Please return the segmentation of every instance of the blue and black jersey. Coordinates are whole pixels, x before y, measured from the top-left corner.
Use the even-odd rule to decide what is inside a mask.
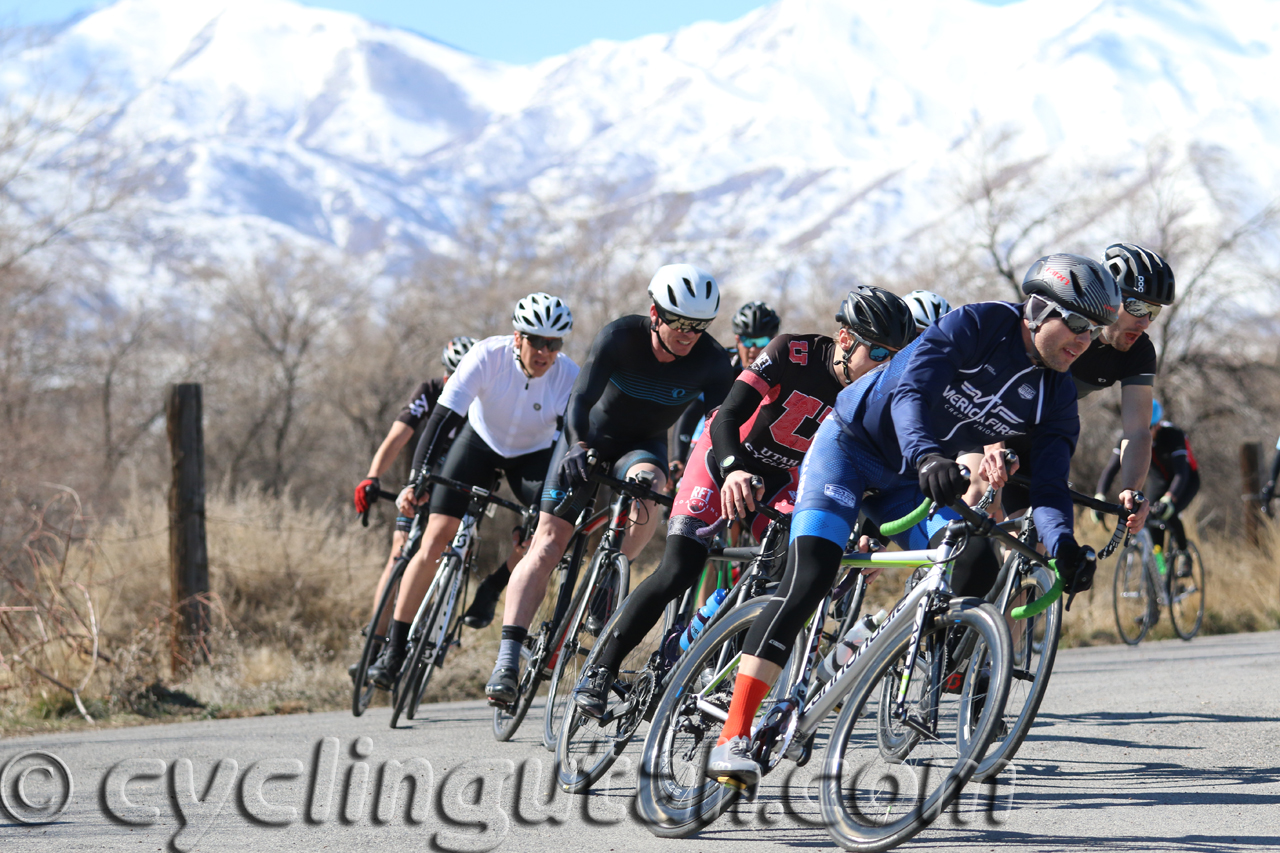
[[[1066,479],[1079,432],[1076,388],[1069,373],[1060,373],[1035,365],[1028,356],[1022,335],[1020,304],[989,302],[968,305],[948,313],[893,359],[887,368],[868,374],[839,394],[834,412],[846,434],[860,444],[877,450],[885,467],[903,476],[915,476],[917,464],[927,455],[938,454],[952,458],[1014,436],[1032,434],[1033,503],[1042,537],[1054,552],[1061,537],[1072,535],[1072,507]]]

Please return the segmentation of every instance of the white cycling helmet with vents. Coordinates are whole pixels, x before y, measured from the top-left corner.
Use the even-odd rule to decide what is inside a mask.
[[[553,337],[563,337],[572,329],[573,321],[572,314],[561,298],[537,291],[517,301],[512,318],[514,329],[522,333]]]
[[[952,310],[950,304],[942,297],[935,293],[925,290],[914,290],[902,298],[910,309],[918,330],[922,331]]]
[[[689,264],[670,264],[659,268],[649,283],[648,292],[655,304],[668,313],[695,320],[710,321],[716,317],[720,304],[719,288],[713,276]]]

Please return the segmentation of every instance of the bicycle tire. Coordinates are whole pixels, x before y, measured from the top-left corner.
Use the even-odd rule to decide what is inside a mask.
[[[1203,563],[1195,542],[1188,541],[1185,548],[1173,552],[1169,555],[1167,576],[1171,619],[1175,631],[1180,638],[1189,641],[1197,635],[1202,625],[1205,609],[1205,576]]]
[[[368,707],[377,689],[368,678],[368,670],[380,652],[386,638],[377,636],[376,630],[383,614],[393,607],[401,578],[408,562],[408,558],[400,558],[380,597],[378,605],[367,627],[361,656],[353,682],[352,710],[353,716],[360,717]]]
[[[409,653],[400,671],[396,686],[390,727],[396,729],[401,716],[411,719],[406,713],[409,709],[411,697],[420,697],[426,685],[420,681],[424,675],[424,659],[430,645],[433,658],[435,646],[432,638],[438,634],[436,627],[448,595],[448,588],[455,584],[459,558],[452,553],[442,559],[437,570],[437,575],[428,592],[430,599],[420,606],[419,611],[423,615],[423,619],[415,619],[414,629],[411,633]]]
[[[460,566],[451,580],[449,593],[442,599],[443,611],[437,613],[431,623],[431,631],[427,636],[431,644],[423,656],[410,695],[405,716],[410,720],[415,719],[424,695],[433,674],[443,663],[448,650],[460,632],[461,620],[458,604],[465,601],[468,570]]]
[[[1063,606],[1060,596],[1047,610],[1036,616],[1014,621],[1008,614],[1015,606],[1028,603],[1048,593],[1054,582],[1053,574],[1038,565],[1032,573],[1023,576],[1020,590],[1010,597],[1005,609],[1006,619],[1011,625],[1012,679],[1003,717],[1006,733],[1002,736],[997,733],[973,777],[979,781],[997,776],[1014,757],[1030,731],[1048,686],[1061,633]]]
[[[1119,636],[1127,645],[1136,645],[1140,643],[1151,627],[1150,611],[1155,598],[1148,572],[1145,567],[1144,552],[1140,547],[1132,544],[1122,549],[1117,559],[1113,587],[1113,611]]]
[[[765,595],[745,602],[707,628],[677,662],[655,712],[643,746],[636,804],[646,828],[657,837],[688,838],[713,822],[738,799],[739,791],[705,777],[705,767],[722,723],[693,706],[693,697],[703,689],[703,679],[715,674],[722,663],[738,652],[749,628],[770,598]],[[726,712],[732,694],[735,672],[730,670],[706,701]],[[682,749],[686,757],[680,761],[674,760]],[[760,708],[770,707],[767,698]]]
[[[822,817],[831,837],[846,850],[885,851],[909,839],[931,823],[956,798],[977,769],[1005,705],[1011,672],[1010,637],[1004,618],[991,604],[976,598],[953,599],[945,616],[927,624],[920,648],[942,648],[947,631],[958,625],[976,633],[978,640],[959,694],[944,693],[933,680],[916,694],[916,717],[935,728],[931,736],[921,735],[906,755],[886,756],[880,752],[878,723],[874,733],[855,725],[861,720],[880,718],[866,706],[873,697],[885,695],[884,681],[899,684],[912,633],[904,630],[869,648],[872,659],[845,699],[828,743],[819,785]],[[933,781],[939,783],[927,796],[922,789]]]
[[[652,706],[655,692],[661,689],[660,672],[649,664],[675,620],[675,608],[667,606],[662,617],[620,664],[614,692],[620,687],[625,694],[612,697],[607,710],[616,710],[624,702],[631,702],[631,710],[606,726],[578,711],[572,700],[571,691],[557,737],[556,764],[557,780],[564,792],[575,794],[585,793],[606,773],[641,729],[645,709]],[[595,643],[582,665],[583,671],[594,665],[602,644]],[[621,611],[619,606],[601,632],[601,637],[609,634]]]

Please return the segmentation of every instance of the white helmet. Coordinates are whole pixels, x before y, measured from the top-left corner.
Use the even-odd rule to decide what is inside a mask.
[[[689,319],[710,321],[716,317],[720,303],[720,296],[717,283],[711,275],[689,264],[672,264],[660,267],[651,280],[647,290],[654,303],[663,311]]]
[[[444,348],[441,360],[444,367],[449,374],[455,373],[463,357],[476,343],[476,338],[468,336],[456,336],[449,341]]]
[[[536,292],[528,295],[517,302],[512,315],[513,326],[515,330],[525,334],[531,334],[549,337],[563,337],[572,329],[573,318],[569,309],[560,298],[543,292]]]
[[[935,293],[925,290],[915,290],[903,297],[913,316],[918,330],[922,331],[952,310],[948,302],[942,297]]]

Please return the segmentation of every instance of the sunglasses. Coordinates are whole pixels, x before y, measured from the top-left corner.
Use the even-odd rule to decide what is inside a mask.
[[[741,345],[747,348],[763,348],[771,341],[771,336],[751,337],[738,336],[738,340]]]
[[[711,324],[713,320],[698,320],[671,313],[660,306],[655,305],[660,321],[677,331],[703,333]]]
[[[536,351],[544,349],[549,352],[557,352],[561,350],[564,343],[563,338],[557,337],[549,337],[533,334],[524,333],[521,337]]]
[[[867,347],[869,358],[876,363],[882,363],[891,358],[895,353],[895,351],[883,346],[868,341],[850,330],[850,333],[857,343]]]
[[[1053,314],[1060,316],[1071,333],[1077,335],[1088,333],[1092,339],[1097,339],[1105,327],[1101,324],[1096,324],[1084,315],[1065,308],[1055,303],[1046,302],[1046,307],[1041,313],[1039,320],[1043,321]]]
[[[1137,299],[1127,299],[1123,302],[1125,311],[1136,318],[1149,317],[1153,320],[1158,316],[1163,306],[1158,304],[1153,304]]]

